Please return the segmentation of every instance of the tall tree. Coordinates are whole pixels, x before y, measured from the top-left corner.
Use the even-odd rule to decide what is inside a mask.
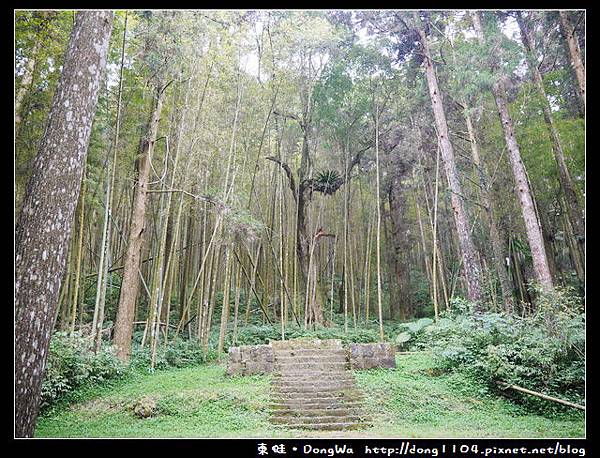
[[[453,212],[464,268],[468,299],[480,304],[483,295],[481,283],[481,268],[471,235],[464,204],[462,188],[459,180],[454,153],[454,149],[449,137],[449,131],[443,104],[442,98],[425,28],[428,28],[428,18],[425,19],[425,26],[417,26],[421,22],[419,14],[415,12],[414,17],[424,57],[424,62],[429,93],[442,157],[450,191]]]
[[[510,115],[506,98],[505,77],[501,76],[492,84],[492,89],[503,131],[516,184],[516,188],[525,225],[533,262],[536,279],[543,288],[548,290],[553,288],[553,282],[547,258],[541,226],[537,216],[532,193],[524,164],[522,160],[519,146],[515,134],[513,121]],[[484,47],[486,41],[479,12],[472,12],[473,23],[480,43]],[[494,70],[498,64],[492,61],[490,64]]]
[[[139,285],[141,253],[146,231],[145,221],[147,194],[151,162],[156,141],[160,117],[162,109],[165,91],[167,85],[159,84],[156,88],[152,103],[152,109],[145,133],[140,142],[138,157],[136,161],[137,173],[134,198],[133,202],[127,248],[124,266],[124,270],[115,324],[115,330],[113,342],[116,348],[116,354],[122,361],[129,361],[131,350],[131,342],[133,331],[133,325],[135,317],[135,307]]]
[[[15,436],[32,437],[39,408],[41,385],[65,265],[73,218],[78,199],[92,124],[94,118],[102,74],[105,67],[114,13],[110,11],[83,11],[78,13],[66,53],[62,73],[54,98],[45,133],[41,141],[15,232]]]

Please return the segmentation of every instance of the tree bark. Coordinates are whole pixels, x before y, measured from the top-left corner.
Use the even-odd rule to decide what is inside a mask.
[[[62,278],[64,271],[73,218],[79,195],[81,180],[95,112],[102,73],[105,68],[114,12],[109,11],[82,11],[77,14],[46,128],[26,191],[23,206],[15,231],[15,436],[20,437],[32,437],[39,408],[41,386]]]
[[[463,263],[467,288],[468,299],[478,304],[482,301],[481,270],[471,236],[463,201],[463,195],[458,177],[453,147],[450,141],[448,128],[437,79],[426,35],[424,29],[419,26],[418,31],[425,56],[424,60],[426,75],[441,152],[445,170],[451,194],[451,201]],[[418,14],[414,13],[417,20]]]
[[[139,153],[137,163],[137,180],[132,210],[127,250],[124,265],[124,270],[119,302],[116,318],[113,343],[116,349],[116,355],[123,361],[129,361],[131,350],[131,343],[136,302],[139,285],[139,271],[141,252],[144,240],[147,191],[151,160],[154,148],[163,101],[164,92],[162,87],[157,87],[152,110],[145,134],[140,141]]]

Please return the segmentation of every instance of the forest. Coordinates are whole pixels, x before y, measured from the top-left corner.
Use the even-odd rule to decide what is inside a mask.
[[[302,338],[339,339],[345,343],[391,343],[396,349],[397,368],[388,373],[380,368],[355,376],[368,401],[385,403],[369,407],[380,425],[372,434],[447,435],[575,437],[584,436],[585,384],[585,288],[586,284],[585,179],[585,11],[345,10],[14,10],[14,153],[14,315],[15,437],[131,436],[136,437],[278,435],[267,423],[268,376],[226,379],[224,366],[229,348]],[[409,386],[423,403],[421,418],[411,418],[401,386]],[[474,417],[465,419],[440,401],[446,389],[456,405],[468,404]],[[214,386],[216,391],[177,399],[195,376],[195,385]],[[133,416],[147,400],[157,425],[154,429]],[[456,415],[437,425],[431,409]],[[119,405],[118,396],[139,400],[137,407]],[[101,419],[85,426],[91,407]],[[185,423],[202,415],[215,424]],[[173,386],[159,396],[155,383]]]

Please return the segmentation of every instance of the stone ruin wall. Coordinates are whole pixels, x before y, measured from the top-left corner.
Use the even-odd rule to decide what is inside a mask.
[[[273,351],[271,345],[256,345],[252,346],[248,346],[230,347],[227,371],[227,375],[251,375],[272,373],[273,369]]]
[[[227,375],[248,375],[267,374],[273,372],[273,367],[274,359],[271,344],[261,345],[230,347],[227,370]],[[347,346],[347,353],[351,368],[356,370],[376,368],[395,368],[396,366],[394,345],[387,343],[378,343],[356,344],[352,343]]]
[[[349,360],[351,365],[351,369],[355,369],[388,368],[396,368],[395,351],[396,351],[394,345],[387,343],[375,343],[359,344],[351,343],[348,348]]]

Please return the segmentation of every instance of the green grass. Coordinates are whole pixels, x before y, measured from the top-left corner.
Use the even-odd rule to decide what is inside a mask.
[[[206,438],[249,437],[581,437],[585,435],[584,414],[578,411],[569,411],[559,416],[549,417],[531,414],[505,399],[487,393],[484,387],[476,385],[459,374],[435,374],[429,355],[397,356],[398,368],[391,370],[381,369],[355,372],[356,380],[365,396],[365,405],[374,425],[365,431],[323,433],[292,430],[273,426],[268,421],[270,376],[226,377],[224,365],[213,364],[189,368],[160,371],[150,374],[137,373],[111,386],[88,389],[79,393],[79,402],[58,407],[40,417],[35,437],[202,437]],[[128,406],[141,398],[152,398],[157,404],[159,413],[152,418],[138,419]]]

